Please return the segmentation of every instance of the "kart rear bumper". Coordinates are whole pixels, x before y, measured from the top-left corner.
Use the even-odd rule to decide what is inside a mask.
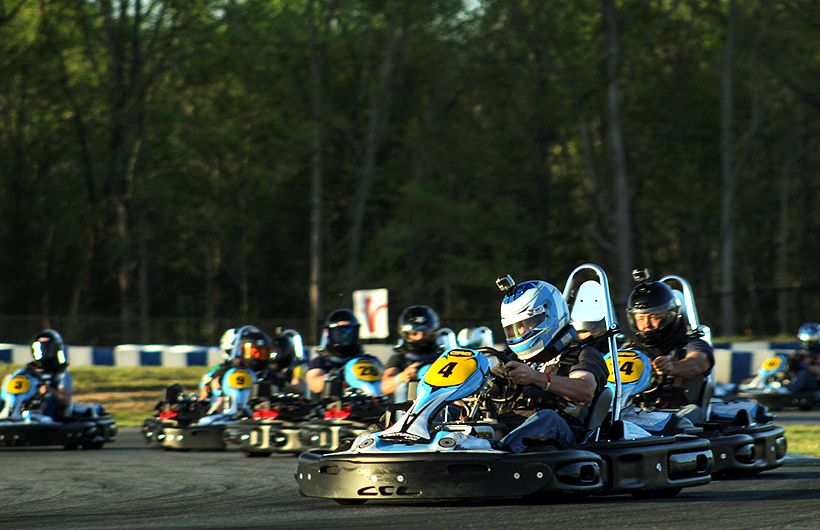
[[[116,439],[117,429],[114,419],[106,416],[91,418],[85,418],[74,421],[70,418],[65,422],[44,423],[0,422],[0,447],[39,446],[59,446],[72,447],[83,446],[90,447],[94,446],[98,447],[105,443],[112,442]]]
[[[179,426],[162,422],[151,418],[144,422],[142,430],[147,442],[153,447],[171,450],[225,450],[225,445],[223,438],[225,425],[187,426]]]

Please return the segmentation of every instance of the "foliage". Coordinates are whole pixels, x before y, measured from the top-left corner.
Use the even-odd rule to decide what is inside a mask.
[[[606,106],[606,50],[600,1],[438,0],[429,2],[156,0],[107,2],[43,0],[0,15],[0,203],[1,315],[35,315],[44,326],[59,323],[72,342],[149,341],[214,341],[217,320],[299,319],[310,330],[308,294],[312,136],[317,120],[325,124],[323,212],[323,307],[349,306],[352,236],[362,236],[356,287],[389,287],[394,316],[405,303],[430,303],[448,320],[495,324],[498,299],[492,282],[499,274],[543,278],[560,285],[578,263],[592,261],[615,270],[613,209],[622,198],[614,195]],[[688,277],[695,287],[702,319],[716,329],[720,291],[720,85],[728,2],[682,1],[618,2],[621,103],[630,187],[635,265]],[[739,3],[734,122],[738,168],[735,297],[740,327],[758,334],[789,333],[803,320],[818,319],[820,284],[816,171],[820,123],[818,3],[779,0]],[[326,107],[320,117],[313,114],[311,13],[318,5],[331,15],[327,33],[319,35],[327,51]],[[33,328],[0,318],[0,334],[8,341],[26,341]],[[192,319],[197,324],[141,329],[138,317]],[[117,327],[102,334],[88,330],[88,317],[118,317]],[[369,147],[375,149],[372,188],[366,186]],[[360,233],[353,234],[357,212],[365,215]],[[787,201],[778,202],[783,181]]]

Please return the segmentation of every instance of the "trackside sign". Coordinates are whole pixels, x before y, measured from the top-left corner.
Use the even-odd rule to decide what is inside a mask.
[[[365,339],[383,339],[389,337],[388,300],[388,289],[371,289],[369,290],[357,290],[353,292],[353,310],[361,325],[360,330],[360,338]]]

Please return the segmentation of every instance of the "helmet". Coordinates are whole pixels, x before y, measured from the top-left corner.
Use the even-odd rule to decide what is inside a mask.
[[[68,365],[67,361],[66,350],[62,337],[58,332],[52,329],[47,329],[37,334],[32,340],[31,347],[34,364],[45,371],[51,373],[55,373],[62,372]]]
[[[236,339],[237,343],[234,352],[234,361],[252,370],[256,371],[261,370],[267,366],[271,358],[271,340],[269,336],[252,326],[239,329]]]
[[[220,347],[226,360],[230,360],[233,358],[234,344],[237,332],[242,329],[253,331],[259,331],[259,329],[254,326],[249,325],[241,327],[233,328],[228,328],[222,335],[220,339]]]
[[[801,325],[798,331],[797,337],[803,344],[807,348],[816,347],[820,341],[820,325],[816,322],[806,322]]]
[[[411,355],[430,352],[431,347],[435,347],[437,335],[436,331],[440,326],[440,319],[436,312],[427,305],[414,305],[406,308],[399,317],[397,331],[404,350]]]
[[[281,328],[272,341],[272,346],[270,356],[270,364],[272,368],[278,371],[283,371],[290,367],[293,363],[296,356],[296,351],[298,346],[296,337],[298,337],[298,343],[301,344],[301,336],[292,330],[286,330],[291,333],[281,332]]]
[[[458,344],[462,347],[475,349],[482,347],[493,347],[493,335],[491,330],[485,326],[471,328],[467,327],[460,330],[457,337]]]
[[[557,356],[574,336],[570,332],[568,306],[561,293],[555,286],[543,281],[525,281],[506,290],[500,309],[501,323],[505,333],[506,342],[512,351],[516,353],[519,359],[537,362],[545,362]]]
[[[326,318],[323,330],[322,342],[323,348],[332,355],[344,358],[353,356],[359,354],[359,331],[360,325],[358,320],[352,311],[348,309],[338,309],[331,312]]]
[[[628,299],[627,316],[630,326],[641,344],[648,346],[656,346],[674,334],[682,320],[680,301],[675,296],[672,290],[666,283],[653,281],[644,281],[633,289]],[[655,329],[641,331],[636,324],[636,314],[653,315],[661,320]]]

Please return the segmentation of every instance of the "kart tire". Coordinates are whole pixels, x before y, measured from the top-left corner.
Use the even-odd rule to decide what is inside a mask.
[[[244,457],[248,458],[252,458],[269,457],[271,453],[265,452],[257,452],[243,451],[242,453]]]
[[[363,499],[332,499],[338,504],[348,506],[355,506],[362,505],[367,501]]]
[[[65,450],[76,450],[79,448],[79,444],[73,443],[68,443],[70,444],[65,444],[64,447]]]
[[[635,498],[642,499],[663,499],[676,497],[681,492],[682,488],[678,487],[679,488],[666,488],[657,490],[641,491],[633,492],[632,494]]]
[[[85,450],[97,450],[102,448],[105,442],[101,441],[97,441],[99,442],[91,442],[82,444],[82,448]]]

